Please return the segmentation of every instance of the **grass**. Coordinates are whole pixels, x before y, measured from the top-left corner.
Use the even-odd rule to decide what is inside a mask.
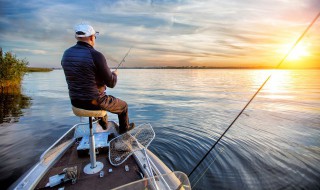
[[[49,72],[53,70],[52,68],[46,68],[32,67],[27,67],[27,72]]]

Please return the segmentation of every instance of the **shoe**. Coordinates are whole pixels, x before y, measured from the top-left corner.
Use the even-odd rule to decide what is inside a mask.
[[[130,123],[128,128],[127,128],[124,130],[119,129],[119,133],[120,135],[125,133],[133,129],[134,127],[135,129],[135,124],[134,123]]]
[[[107,130],[108,128],[108,122],[105,121],[104,118],[100,118],[98,121],[99,125],[101,126],[103,130]]]

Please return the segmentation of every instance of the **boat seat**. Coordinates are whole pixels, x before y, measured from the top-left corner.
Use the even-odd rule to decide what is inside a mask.
[[[108,113],[104,110],[87,110],[79,108],[72,106],[73,113],[77,116],[82,117],[103,117]]]
[[[97,173],[103,169],[103,167],[104,167],[102,162],[97,162],[96,160],[96,156],[95,143],[93,131],[93,124],[92,117],[103,117],[108,113],[104,110],[87,110],[79,108],[72,106],[73,113],[77,116],[82,117],[89,117],[89,126],[90,132],[89,139],[90,151],[89,149],[90,157],[90,163],[85,166],[84,169],[84,173],[89,174],[93,174]]]

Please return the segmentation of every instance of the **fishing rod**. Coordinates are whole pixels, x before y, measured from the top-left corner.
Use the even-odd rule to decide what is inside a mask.
[[[117,70],[124,61],[125,63],[125,58],[127,57],[130,52],[130,51],[132,48],[131,46],[130,48],[121,61],[118,65],[116,69],[114,70]]]
[[[268,82],[272,75],[272,73],[271,73],[264,82],[255,93],[251,98],[240,112],[227,128],[219,138],[207,152],[194,168],[188,175],[189,178],[196,169],[204,160],[208,155],[214,148],[219,142],[222,138],[233,125],[235,122],[240,116],[252,101],[265,85]],[[319,12],[312,22],[309,25],[297,40],[279,63],[275,68],[276,69],[278,69],[285,60],[293,50],[296,46],[301,40],[309,30],[320,16],[320,12]]]

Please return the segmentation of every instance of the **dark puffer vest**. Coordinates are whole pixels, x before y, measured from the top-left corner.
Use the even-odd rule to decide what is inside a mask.
[[[82,107],[78,105],[74,105],[73,101],[74,102],[91,102],[98,99],[100,97],[105,95],[106,86],[112,88],[116,85],[117,80],[117,76],[111,72],[108,66],[104,56],[99,52],[95,50],[92,46],[84,42],[77,41],[79,42],[76,45],[66,50],[62,58],[61,64],[63,68],[68,86],[70,99],[72,104],[77,107]]]

